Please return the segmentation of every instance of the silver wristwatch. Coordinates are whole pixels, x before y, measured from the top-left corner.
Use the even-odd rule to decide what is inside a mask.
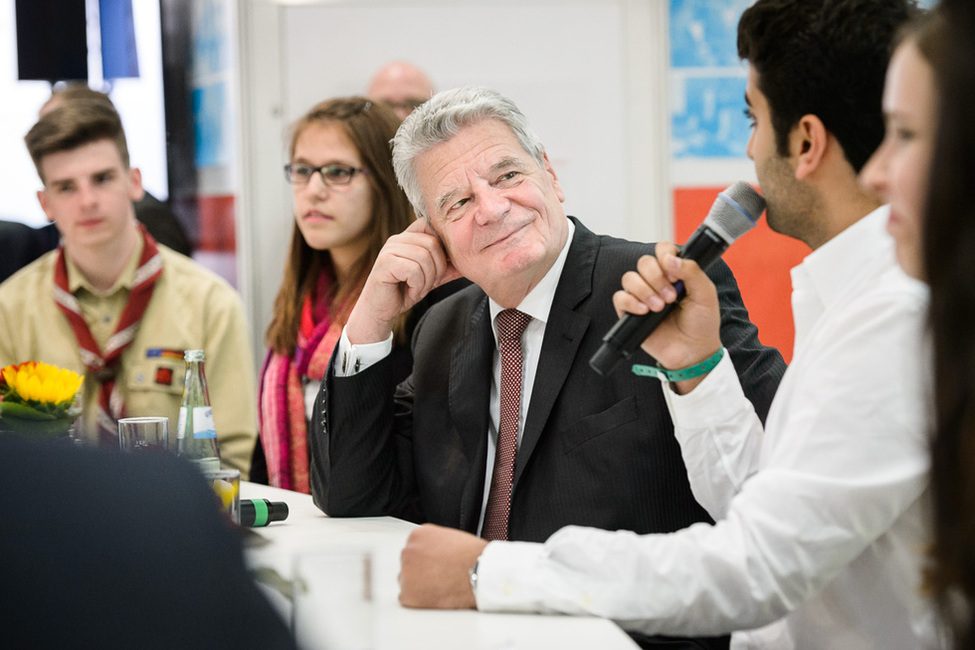
[[[470,585],[473,592],[476,596],[477,590],[479,557],[468,571],[470,581]]]

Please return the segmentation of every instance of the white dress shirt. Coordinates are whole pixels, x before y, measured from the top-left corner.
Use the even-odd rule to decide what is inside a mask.
[[[934,647],[939,643],[931,604],[919,594],[920,568],[928,540],[925,512],[927,479],[926,420],[928,361],[922,345],[927,288],[903,274],[896,264],[891,238],[883,231],[888,212],[882,208],[861,220],[807,257],[792,273],[797,290],[795,355],[774,398],[764,430],[745,396],[727,355],[694,391],[682,397],[665,389],[694,495],[717,521],[715,525],[699,524],[666,536],[566,527],[543,544],[492,542],[479,558],[478,609],[593,614],[616,619],[623,627],[653,634],[705,635],[757,628],[785,619],[755,634],[735,634],[737,647],[884,649]]]
[[[523,369],[517,439],[517,445],[520,446],[546,326],[554,297],[575,231],[574,223],[566,218],[567,230],[566,240],[555,262],[542,279],[519,304],[516,309],[532,317],[522,336],[522,359]],[[495,345],[492,364],[489,423],[487,442],[487,458],[481,512],[477,529],[478,536],[481,531],[490,490],[496,452],[500,414],[500,385],[501,363],[497,336],[496,315],[505,309],[489,297],[489,308]],[[360,372],[387,356],[392,351],[392,334],[386,341],[362,345],[352,345],[343,330],[338,344],[337,359],[343,360],[334,369],[335,376],[347,376]]]

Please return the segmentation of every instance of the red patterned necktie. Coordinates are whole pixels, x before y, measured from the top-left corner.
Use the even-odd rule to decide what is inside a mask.
[[[508,527],[515,462],[522,381],[522,355],[521,336],[531,319],[528,315],[513,309],[505,309],[496,316],[501,364],[500,393],[500,412],[498,436],[494,468],[481,537],[488,540],[506,540],[508,536]]]
[[[124,404],[115,384],[119,363],[123,353],[133,341],[144,313],[151,298],[156,281],[163,271],[162,259],[155,242],[140,224],[144,245],[132,288],[116,329],[108,341],[104,353],[99,347],[82,315],[78,299],[69,290],[67,266],[62,246],[59,250],[55,268],[55,300],[71,325],[79,345],[82,359],[87,371],[87,377],[99,382],[99,407],[97,417],[98,434],[101,445],[118,447],[117,420],[124,416]]]

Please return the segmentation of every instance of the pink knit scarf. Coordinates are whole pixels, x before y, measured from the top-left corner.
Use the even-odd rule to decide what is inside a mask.
[[[258,405],[261,440],[265,454],[270,485],[305,493],[310,493],[304,396],[300,378],[302,374],[319,383],[323,377],[333,350],[340,337],[344,322],[333,320],[327,309],[320,308],[314,311],[319,318],[308,334],[300,328],[294,356],[286,356],[269,350],[262,369],[259,401]],[[327,296],[329,281],[325,278],[318,286],[317,296]],[[311,314],[311,299],[306,297],[304,312],[307,321]]]

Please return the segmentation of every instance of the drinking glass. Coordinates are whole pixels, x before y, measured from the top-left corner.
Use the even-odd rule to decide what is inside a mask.
[[[303,552],[295,557],[292,588],[292,628],[300,647],[309,650],[369,650],[376,647],[376,628],[374,618],[373,558],[371,550],[359,548],[332,548]]]
[[[240,521],[240,471],[235,469],[221,469],[204,472],[205,477],[209,481],[218,501],[220,507],[230,521],[239,525]]]
[[[136,453],[165,451],[169,449],[168,436],[168,417],[131,417],[119,419],[118,424],[120,449],[124,452]]]

